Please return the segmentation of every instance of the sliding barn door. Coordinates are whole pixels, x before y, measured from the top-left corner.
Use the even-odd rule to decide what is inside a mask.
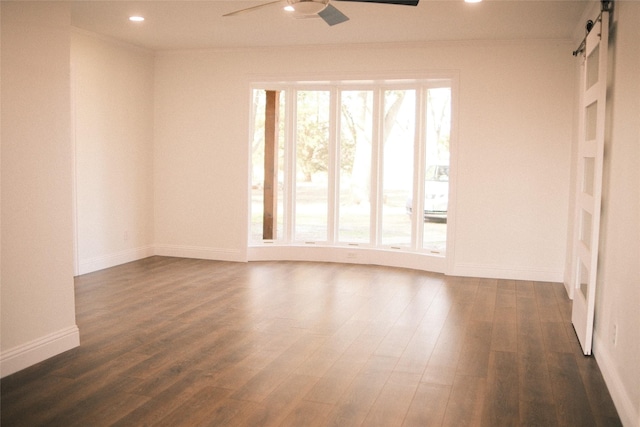
[[[578,163],[576,217],[577,231],[574,235],[574,261],[572,322],[585,355],[591,354],[593,333],[594,310],[597,274],[603,166],[603,157],[605,133],[605,120],[609,19],[609,11],[603,11],[587,37],[583,60],[583,89],[581,107],[581,119]]]

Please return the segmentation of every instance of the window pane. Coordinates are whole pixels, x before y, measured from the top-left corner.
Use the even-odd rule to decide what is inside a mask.
[[[581,293],[585,299],[588,297],[589,283],[589,271],[582,261],[580,261],[580,268],[578,278],[579,288]]]
[[[285,125],[286,97],[284,96],[284,92],[281,91],[279,111],[279,121],[278,126],[279,130],[278,137],[278,179],[277,212],[277,239],[281,241],[284,237],[284,225],[285,213],[284,208],[285,196],[284,192],[285,170],[285,133],[284,129]]]
[[[591,88],[594,84],[598,82],[599,76],[598,77],[599,57],[599,44],[590,54],[587,59],[587,74],[585,84],[587,89]]]
[[[265,106],[266,98],[264,90],[253,90],[253,97],[254,127],[254,134],[252,146],[252,158],[251,217],[251,236],[252,240],[262,240],[263,226],[263,208],[264,160],[264,134]]]
[[[407,206],[411,199],[413,190],[413,175],[415,124],[415,90],[387,90],[384,94],[383,140],[382,190],[382,218],[381,241],[383,245],[400,246],[406,247],[411,245],[411,220],[407,212]]]
[[[328,177],[329,131],[330,91],[297,91],[296,141],[295,240],[301,241],[327,241],[328,202]]]
[[[372,117],[373,91],[342,91],[340,106],[341,111],[340,122],[340,135],[338,161],[339,167],[338,240],[343,242],[360,243],[370,243],[370,173],[372,149]]]
[[[591,244],[592,222],[592,215],[588,212],[582,209],[581,214],[580,240],[584,243],[587,249],[591,250]]]
[[[596,101],[586,107],[585,116],[585,140],[595,140],[597,135],[596,136],[597,124],[597,107],[598,103]]]
[[[451,120],[451,88],[428,88],[426,99],[426,133],[425,156],[424,198],[423,215],[424,222],[422,247],[432,252],[439,253],[444,253],[446,246],[446,234],[448,206],[449,182],[449,151]]]
[[[594,192],[595,174],[595,159],[592,157],[583,157],[584,164],[583,181],[582,191],[586,194],[593,196]]]

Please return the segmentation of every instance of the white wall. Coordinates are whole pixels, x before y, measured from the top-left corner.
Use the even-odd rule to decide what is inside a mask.
[[[602,371],[624,425],[640,427],[640,153],[640,26],[640,2],[621,1],[615,3],[610,41],[610,84],[608,88],[608,128],[605,152],[600,258],[595,313],[594,354]],[[614,326],[617,326],[617,341],[613,344]]]
[[[3,2],[1,22],[2,98],[1,163],[2,201],[1,319],[0,370],[4,376],[78,345],[79,335],[75,320],[73,276],[72,159],[70,116],[70,13],[68,3]]]
[[[186,53],[164,56],[156,60],[155,145],[154,159],[155,175],[155,241],[157,254],[232,260],[243,260],[246,246],[248,152],[247,139],[249,90],[239,73],[238,64],[208,53]],[[229,54],[237,58],[239,54]]]
[[[102,39],[75,29],[71,36],[71,51],[73,78],[74,129],[76,164],[77,244],[78,273],[82,274],[152,255],[153,251],[153,103],[154,60],[152,53],[135,47]]]
[[[561,281],[563,277],[568,206],[574,79],[570,43],[551,41],[523,42],[456,42],[431,44],[234,50],[230,51],[191,51],[159,53],[156,62],[156,108],[155,159],[156,241],[158,253],[242,260],[247,246],[248,114],[250,80],[271,77],[286,79],[304,77],[315,78],[327,75],[344,79],[354,76],[424,75],[431,72],[448,71],[459,74],[459,129],[454,249],[451,274]]]

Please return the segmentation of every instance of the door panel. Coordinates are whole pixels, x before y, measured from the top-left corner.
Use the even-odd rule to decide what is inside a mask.
[[[598,20],[586,38],[586,47],[584,52],[583,79],[584,85],[581,112],[581,126],[579,146],[576,215],[577,232],[574,236],[574,258],[573,289],[571,293],[573,297],[572,322],[585,355],[591,354],[593,334],[593,327],[597,274],[603,164],[607,69],[608,31],[609,13],[604,9]]]

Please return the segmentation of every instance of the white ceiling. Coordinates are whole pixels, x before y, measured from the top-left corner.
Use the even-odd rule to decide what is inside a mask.
[[[320,19],[294,19],[283,11],[280,3],[229,18],[221,15],[240,9],[265,3],[269,1],[219,0],[184,1],[106,1],[83,0],[72,2],[72,26],[101,34],[153,50],[205,48],[370,43],[431,41],[436,40],[459,40],[568,39],[572,37],[589,2],[585,0],[544,1],[540,0],[485,0],[481,3],[468,4],[460,0],[421,0],[417,7],[341,1],[332,0],[332,4],[349,17],[350,21],[330,27]],[[141,23],[132,23],[127,18],[132,15],[142,15],[146,20]]]

